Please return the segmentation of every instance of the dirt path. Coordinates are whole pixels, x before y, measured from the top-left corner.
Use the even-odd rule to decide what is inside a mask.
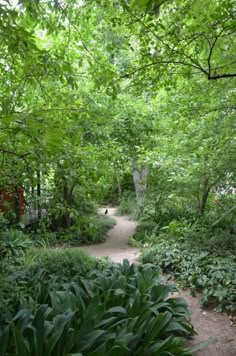
[[[189,306],[190,311],[192,312],[191,317],[191,322],[193,325],[195,330],[198,334],[190,341],[190,347],[201,343],[207,341],[212,338],[217,340],[206,348],[197,352],[196,355],[203,356],[236,356],[236,329],[235,325],[231,325],[229,317],[225,315],[211,311],[204,310],[200,308],[200,297],[192,297],[188,291],[180,290],[179,296],[183,297],[187,302]]]
[[[177,294],[186,300],[192,313],[191,317],[191,321],[198,335],[191,340],[189,344],[191,346],[204,342],[212,338],[216,338],[218,340],[206,348],[196,353],[196,355],[203,356],[236,356],[236,327],[231,325],[228,316],[211,311],[201,310],[199,303],[199,297],[193,298],[188,291],[181,291]],[[116,220],[116,224],[109,232],[106,242],[98,245],[87,246],[82,248],[92,255],[98,257],[103,257],[108,256],[113,262],[122,262],[125,257],[131,262],[137,262],[138,256],[138,249],[128,246],[128,239],[134,232],[137,224],[126,216],[115,216],[115,208],[108,208],[109,214]]]
[[[131,262],[137,262],[138,254],[138,249],[128,246],[128,239],[135,231],[137,223],[133,221],[129,220],[128,216],[119,216],[115,215],[115,208],[108,208],[108,215],[113,217],[116,221],[116,225],[108,232],[108,236],[105,242],[101,244],[91,245],[82,248],[92,255],[98,257],[103,257],[107,256],[114,262],[121,262],[125,259],[127,259]]]

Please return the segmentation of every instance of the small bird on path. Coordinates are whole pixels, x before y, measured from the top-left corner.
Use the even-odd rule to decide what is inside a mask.
[[[106,214],[108,214],[108,210],[106,208],[105,213]]]

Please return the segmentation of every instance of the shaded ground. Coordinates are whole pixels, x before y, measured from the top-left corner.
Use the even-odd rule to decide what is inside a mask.
[[[198,297],[194,298],[186,291],[181,291],[177,294],[186,300],[192,313],[191,317],[191,321],[198,335],[193,338],[190,342],[190,346],[199,344],[213,338],[217,339],[215,342],[206,348],[196,353],[196,355],[203,356],[236,356],[236,327],[232,325],[227,315],[220,314],[213,311],[207,311],[200,308]],[[115,208],[108,208],[108,215],[112,216],[116,221],[116,225],[109,231],[107,241],[101,244],[83,247],[83,249],[92,255],[98,257],[103,257],[108,256],[113,262],[122,262],[125,257],[131,262],[137,262],[138,256],[138,249],[128,246],[128,239],[134,232],[137,224],[126,216],[115,216]]]

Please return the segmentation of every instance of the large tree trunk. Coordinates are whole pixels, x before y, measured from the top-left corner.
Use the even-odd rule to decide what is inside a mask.
[[[142,201],[144,192],[145,192],[146,188],[146,179],[148,175],[149,172],[147,167],[142,167],[144,166],[138,167],[137,161],[133,161],[133,181],[134,183],[136,196],[137,204],[140,205]]]

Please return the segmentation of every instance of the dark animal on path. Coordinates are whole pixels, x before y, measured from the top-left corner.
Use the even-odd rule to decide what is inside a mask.
[[[108,214],[108,210],[106,208],[105,213],[106,214]]]

